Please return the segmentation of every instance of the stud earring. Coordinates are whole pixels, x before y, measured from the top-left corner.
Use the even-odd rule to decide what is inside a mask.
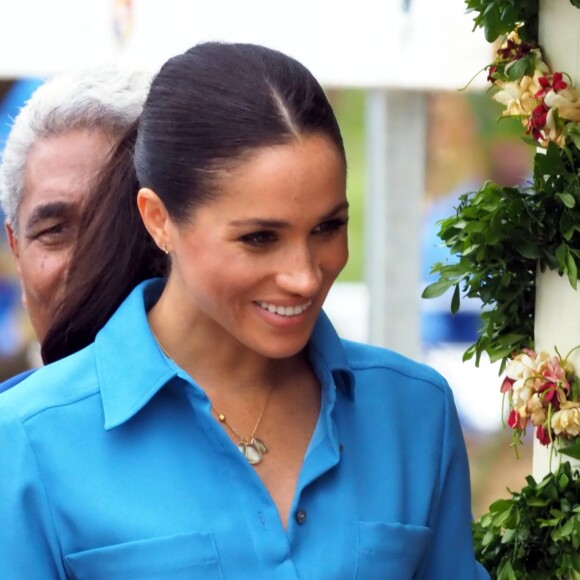
[[[169,250],[167,248],[165,244],[161,244],[160,247],[162,250],[166,255],[169,254]]]

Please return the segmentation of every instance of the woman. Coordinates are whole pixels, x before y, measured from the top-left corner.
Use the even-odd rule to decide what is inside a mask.
[[[0,514],[5,525],[0,537],[0,578],[61,578],[475,578],[479,574],[471,546],[468,468],[464,446],[449,387],[435,372],[388,351],[339,340],[321,309],[327,292],[347,260],[346,162],[341,135],[331,108],[318,83],[301,64],[277,52],[256,45],[201,44],[165,64],[153,83],[137,131],[124,140],[94,194],[91,222],[85,225],[70,271],[65,302],[43,349],[48,362],[86,346],[79,352],[45,368],[0,399],[0,442],[1,450]],[[157,258],[165,254],[171,263],[167,279],[143,280],[163,269]]]

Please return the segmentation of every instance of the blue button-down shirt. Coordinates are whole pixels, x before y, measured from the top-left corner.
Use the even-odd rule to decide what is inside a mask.
[[[0,397],[0,576],[3,580],[98,579],[330,579],[468,579],[486,576],[475,563],[471,544],[469,479],[465,448],[449,387],[436,372],[388,351],[340,340],[326,317],[322,313],[309,344],[310,358],[322,386],[321,412],[301,470],[286,531],[282,525],[277,509],[259,477],[211,414],[209,401],[202,389],[160,351],[150,331],[145,312],[159,296],[163,283],[152,280],[136,288],[98,335],[95,343],[77,354],[42,369]]]
[[[32,374],[37,369],[30,369],[6,380],[0,384],[0,393],[1,393],[13,387],[21,382],[26,378]]]

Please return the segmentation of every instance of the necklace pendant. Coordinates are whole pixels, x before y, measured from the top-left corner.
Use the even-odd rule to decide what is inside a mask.
[[[238,448],[251,465],[259,464],[262,460],[263,456],[259,449],[251,443],[242,443],[238,444]]]
[[[255,437],[252,437],[250,444],[259,451],[262,455],[268,452],[269,449],[266,445],[262,440]]]
[[[268,448],[264,442],[256,437],[253,437],[249,442],[245,441],[238,444],[238,448],[251,465],[259,464],[262,460],[264,454],[268,452]]]

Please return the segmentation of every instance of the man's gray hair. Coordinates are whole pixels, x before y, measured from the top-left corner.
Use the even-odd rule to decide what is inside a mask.
[[[52,78],[38,88],[22,108],[15,119],[7,140],[0,167],[0,204],[9,222],[16,228],[17,214],[24,192],[24,178],[27,160],[31,148],[38,139],[63,135],[71,131],[86,129],[101,131],[119,139],[139,117],[151,83],[151,75],[142,71],[130,70],[107,65],[78,72],[59,75]]]

